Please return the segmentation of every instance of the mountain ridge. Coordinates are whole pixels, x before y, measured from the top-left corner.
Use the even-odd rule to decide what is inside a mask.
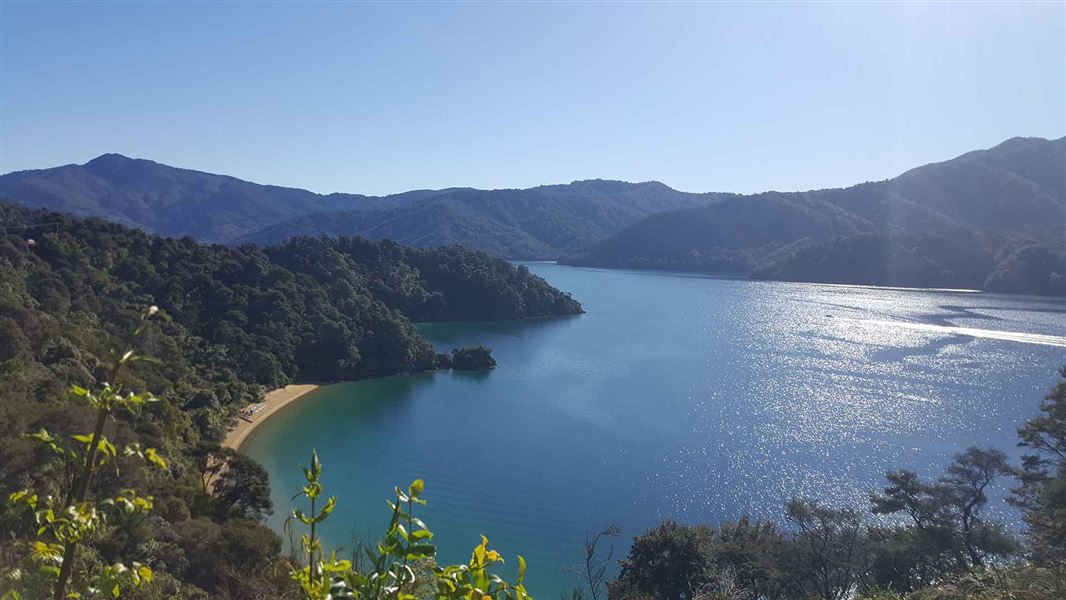
[[[464,187],[409,191],[383,197],[337,192],[321,195],[304,189],[260,184],[224,175],[176,167],[110,152],[79,165],[73,164],[46,169],[19,171],[0,176],[0,196],[28,206],[103,218],[170,237],[190,236],[204,241],[232,244],[281,242],[299,235],[350,235],[358,232],[374,239],[392,238],[416,245],[462,245],[506,258],[553,258],[589,246],[644,216],[660,211],[701,204],[713,196],[678,192],[657,181],[633,183],[601,179],[577,180],[571,183],[487,190]],[[392,221],[403,224],[402,230],[388,224]]]
[[[676,269],[802,281],[931,287],[963,287],[1043,294],[1066,294],[1062,280],[1066,265],[1066,139],[1012,138],[989,149],[971,151],[949,160],[913,168],[893,178],[846,187],[800,192],[771,192],[727,199],[701,207],[650,215],[587,250],[562,259],[567,264],[603,267]]]
[[[257,184],[226,175],[184,169],[109,152],[82,164],[0,175],[0,196],[31,206],[103,218],[169,236],[190,236],[213,243],[270,245],[298,237],[359,235],[371,239],[390,239],[416,247],[459,245],[510,259],[558,259],[571,264],[679,269],[773,278],[818,279],[809,265],[801,268],[800,261],[829,261],[839,240],[879,255],[868,259],[886,261],[886,248],[903,242],[939,255],[924,255],[942,275],[917,278],[939,286],[986,285],[999,253],[1027,244],[1050,246],[1048,264],[1057,264],[1056,243],[1065,246],[1060,230],[1066,227],[1066,138],[1013,137],[994,146],[909,169],[892,178],[844,187],[791,192],[771,191],[754,194],[681,192],[658,181],[632,182],[592,179],[522,188],[482,189],[459,187],[376,196],[342,193],[318,194],[299,188]],[[917,239],[924,236],[952,238],[957,245],[978,244],[981,267],[953,260],[954,267],[940,263],[945,246]],[[868,283],[899,284],[909,280],[898,267],[869,276],[853,272],[848,278]],[[872,236],[880,242],[856,242],[860,236]]]

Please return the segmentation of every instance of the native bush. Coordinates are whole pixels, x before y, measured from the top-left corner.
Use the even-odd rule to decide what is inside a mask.
[[[414,515],[415,507],[426,504],[423,496],[425,483],[418,478],[405,489],[395,488],[396,499],[389,502],[391,517],[384,537],[375,546],[366,548],[367,568],[360,570],[354,569],[352,561],[338,559],[335,553],[325,556],[317,530],[318,525],[329,517],[336,505],[335,496],[325,497],[321,480],[322,468],[317,452],[313,452],[309,466],[303,469],[307,483],[296,496],[308,500],[310,512],[294,509],[292,519],[308,527],[308,532],[300,537],[306,565],[293,570],[292,577],[299,585],[306,600],[358,599],[363,600],[413,600],[417,597],[411,590],[429,587],[437,600],[532,600],[523,583],[526,566],[524,558],[518,555],[518,574],[515,583],[509,583],[492,571],[492,567],[504,560],[497,551],[490,549],[486,536],[474,549],[467,564],[440,566],[433,562],[436,552],[432,532],[425,523]],[[429,581],[419,580],[419,574],[430,577]]]

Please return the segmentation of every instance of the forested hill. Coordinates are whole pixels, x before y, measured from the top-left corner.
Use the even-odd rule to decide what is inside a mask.
[[[32,347],[58,344],[63,337],[77,336],[77,323],[106,328],[123,323],[128,312],[152,303],[158,305],[199,351],[212,355],[211,368],[227,370],[240,381],[274,387],[296,380],[340,380],[433,368],[433,348],[414,331],[410,320],[485,320],[529,318],[580,313],[580,304],[521,267],[461,248],[407,249],[388,241],[376,242],[352,238],[324,240],[303,239],[263,250],[252,246],[235,248],[157,236],[101,220],[86,220],[0,203],[0,226],[6,228],[0,272],[5,296],[0,304],[0,316],[22,329]],[[56,342],[40,340],[41,320],[55,323]],[[47,222],[43,228],[17,228]]]
[[[303,215],[240,238],[238,242],[275,243],[299,235],[349,235],[354,233],[374,239],[392,239],[407,245],[422,247],[457,244],[496,256],[518,259],[552,259],[586,249],[644,217],[662,211],[703,205],[733,196],[729,194],[691,194],[677,191],[657,182],[633,183],[596,180],[518,190],[492,190],[460,189],[443,191],[420,201],[385,210],[332,210]]]
[[[204,241],[223,242],[257,229],[302,214],[344,206],[354,208],[379,208],[390,203],[355,195],[339,194],[322,196],[305,190],[255,184],[231,177],[172,167],[147,160],[129,158],[116,154],[105,154],[82,165],[68,165],[45,169],[15,172],[0,176],[0,196],[27,206],[55,210],[81,216],[96,216],[156,233],[172,236],[188,235]]]
[[[359,235],[372,239],[392,239],[411,246],[459,245],[505,258],[547,259],[585,249],[651,213],[702,205],[729,195],[683,193],[656,182],[634,184],[614,181],[584,181],[519,190],[478,190],[466,188],[414,191],[383,197],[342,194],[319,195],[306,190],[256,184],[231,177],[172,167],[147,160],[107,154],[82,164],[0,175],[0,195],[23,205],[103,218],[167,236],[190,236],[203,241],[237,244],[248,242],[271,244],[302,235]]]
[[[156,498],[150,515],[115,522],[79,550],[79,564],[110,564],[119,557],[152,565],[156,572],[153,594],[130,597],[195,599],[244,597],[273,598],[276,590],[289,584],[287,571],[271,574],[282,546],[278,537],[258,522],[270,506],[267,474],[249,459],[219,452],[219,443],[240,408],[261,398],[263,390],[291,382],[350,379],[435,368],[435,350],[414,328],[410,319],[514,319],[580,313],[580,304],[523,268],[461,248],[418,250],[358,239],[296,240],[284,246],[232,248],[152,235],[103,220],[78,218],[0,203],[0,498],[27,487],[45,495],[64,498],[65,463],[39,450],[24,434],[45,429],[62,442],[92,429],[97,416],[87,403],[70,402],[71,384],[98,389],[111,375],[110,366],[150,304],[160,309],[135,349],[158,362],[133,362],[118,382],[129,389],[150,391],[161,399],[136,413],[116,412],[106,434],[120,447],[135,443],[160,450],[170,465],[164,474],[139,473],[133,484]],[[0,525],[11,535],[0,542],[0,554],[14,557],[12,540],[34,537],[21,515],[9,508],[0,512]],[[209,455],[228,461],[228,479],[212,493],[208,483]],[[91,480],[101,490],[117,484],[110,465]]]
[[[971,288],[1023,293],[1066,295],[1066,139],[1014,138],[989,150],[975,151],[951,160],[914,169],[890,180],[837,189],[792,193],[773,192],[729,199],[703,207],[652,215],[587,251],[565,259],[572,264],[613,267],[679,269],[744,275],[781,280],[933,287]]]

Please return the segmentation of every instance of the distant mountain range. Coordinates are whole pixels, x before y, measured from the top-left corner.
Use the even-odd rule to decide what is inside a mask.
[[[729,195],[681,193],[657,182],[635,184],[615,181],[585,181],[520,190],[480,190],[465,188],[414,191],[382,197],[338,193],[322,195],[301,189],[256,184],[231,177],[177,168],[109,153],[83,164],[0,175],[0,196],[30,206],[86,216],[96,216],[168,236],[189,236],[205,241],[232,244],[281,242],[296,236],[359,235],[372,239],[391,239],[413,246],[461,245],[505,258],[546,259],[583,250],[652,213],[702,205]]]
[[[272,244],[297,236],[358,235],[372,239],[392,239],[410,246],[460,245],[509,259],[559,259],[569,264],[605,267],[678,269],[786,280],[973,288],[1066,295],[1066,139],[1014,138],[994,147],[914,169],[895,178],[838,189],[748,195],[680,192],[658,182],[634,183],[594,180],[524,189],[484,190],[465,188],[414,191],[383,197],[342,194],[319,195],[302,189],[268,186],[109,153],[84,164],[0,175],[0,195],[25,205],[101,217],[169,236],[190,236],[210,242]]]
[[[53,168],[15,172],[0,176],[0,196],[33,207],[50,209],[82,216],[99,217],[167,236],[189,236],[209,242],[228,242],[254,231],[300,215],[339,208],[370,210],[396,206],[419,198],[422,192],[412,192],[386,198],[373,198],[352,194],[321,195],[301,189],[256,184],[231,177],[172,167],[143,159],[133,159],[117,154],[105,154],[82,165],[67,165]]]
[[[644,219],[582,253],[563,259],[570,264],[606,267],[676,269],[744,275],[770,279],[863,284],[974,288],[1049,294],[1066,293],[1066,139],[1014,138],[990,149],[971,152],[951,160],[915,168],[893,179],[845,188],[791,193],[773,192],[730,198],[702,207],[661,213]]]

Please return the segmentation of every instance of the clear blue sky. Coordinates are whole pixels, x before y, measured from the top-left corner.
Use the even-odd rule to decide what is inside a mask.
[[[793,190],[837,186],[892,176],[912,166],[949,157],[1015,136],[1061,137],[1066,133],[1066,4],[1052,4],[580,4],[261,4],[3,3],[0,15],[0,172],[82,162],[107,151],[279,185],[374,194],[450,186],[523,187],[597,177],[635,181],[656,179],[689,191]]]

